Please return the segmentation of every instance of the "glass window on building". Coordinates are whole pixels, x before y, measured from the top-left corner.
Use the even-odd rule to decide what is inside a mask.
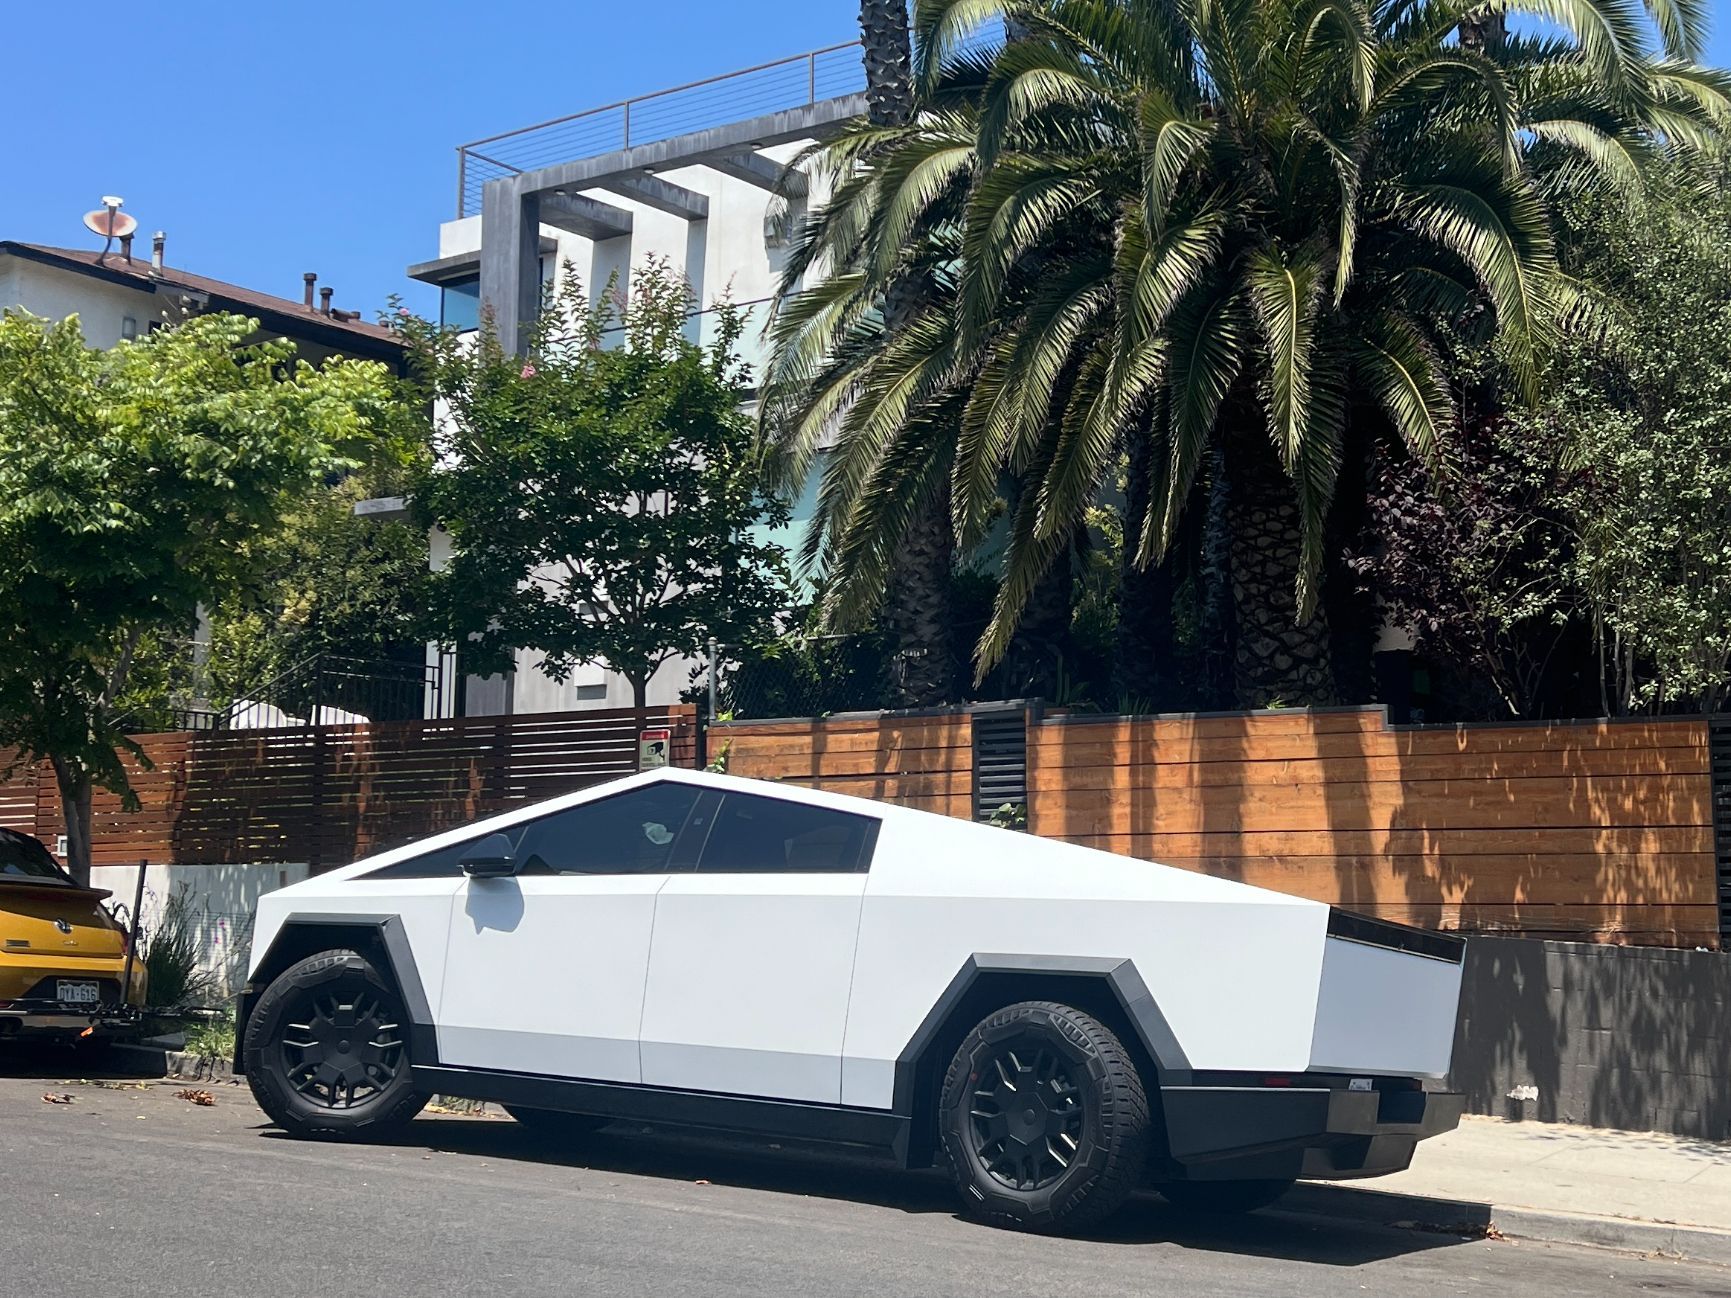
[[[480,313],[480,282],[478,274],[448,281],[441,286],[441,324],[444,328],[467,332],[478,329]]]

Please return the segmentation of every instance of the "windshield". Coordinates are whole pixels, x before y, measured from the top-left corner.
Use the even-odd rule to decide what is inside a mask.
[[[42,843],[31,836],[0,827],[0,878],[19,877],[63,883],[71,882]]]

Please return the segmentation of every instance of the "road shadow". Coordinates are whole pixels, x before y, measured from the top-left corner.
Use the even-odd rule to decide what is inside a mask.
[[[790,1142],[768,1142],[618,1122],[586,1138],[560,1143],[503,1118],[440,1118],[417,1120],[393,1143],[451,1154],[521,1162],[867,1204],[915,1215],[957,1216],[955,1192],[947,1174],[936,1169],[907,1171],[872,1153]],[[1178,1212],[1150,1192],[1139,1196],[1109,1223],[1086,1237],[1095,1242],[1117,1246],[1167,1245],[1202,1251],[1353,1267],[1467,1242],[1467,1235],[1393,1229],[1367,1222],[1326,1218],[1273,1209],[1234,1218]],[[1426,1214],[1414,1211],[1412,1221],[1426,1222]]]
[[[110,1049],[99,1043],[68,1045],[11,1041],[0,1045],[0,1077],[41,1079],[45,1081],[78,1080],[140,1080],[161,1079],[165,1074],[164,1056],[161,1051]]]

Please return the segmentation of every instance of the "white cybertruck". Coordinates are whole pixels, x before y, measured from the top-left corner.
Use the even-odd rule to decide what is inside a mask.
[[[1295,1179],[1368,1177],[1406,1168],[1418,1141],[1456,1126],[1462,1098],[1427,1086],[1450,1069],[1464,942],[1229,881],[895,806],[765,782],[670,769],[637,775],[441,834],[270,894],[259,905],[237,1060],[265,1112],[289,1133],[372,1137],[408,1121],[432,1093],[499,1102],[521,1121],[572,1136],[619,1118],[886,1147],[910,1167],[945,1157],[971,1215],[1003,1226],[1074,1231],[1101,1220],[1144,1183],[1180,1206],[1229,1211],[1268,1204]]]

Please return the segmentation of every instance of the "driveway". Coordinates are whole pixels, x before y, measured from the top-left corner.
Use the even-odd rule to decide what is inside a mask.
[[[394,1145],[367,1147],[292,1142],[265,1126],[244,1085],[209,1085],[209,1107],[178,1096],[185,1083],[76,1079],[64,1065],[36,1071],[15,1060],[0,1078],[0,1162],[10,1194],[0,1260],[7,1291],[34,1295],[237,1293],[699,1295],[1039,1296],[1163,1293],[1191,1295],[1475,1295],[1731,1294],[1731,1274],[1719,1268],[1575,1249],[1397,1230],[1272,1212],[1217,1223],[1184,1218],[1151,1199],[1136,1202],[1107,1235],[1087,1240],[1040,1239],[984,1229],[956,1219],[948,1184],[936,1174],[908,1174],[863,1157],[615,1127],[571,1149],[550,1148],[504,1116],[427,1115]]]

